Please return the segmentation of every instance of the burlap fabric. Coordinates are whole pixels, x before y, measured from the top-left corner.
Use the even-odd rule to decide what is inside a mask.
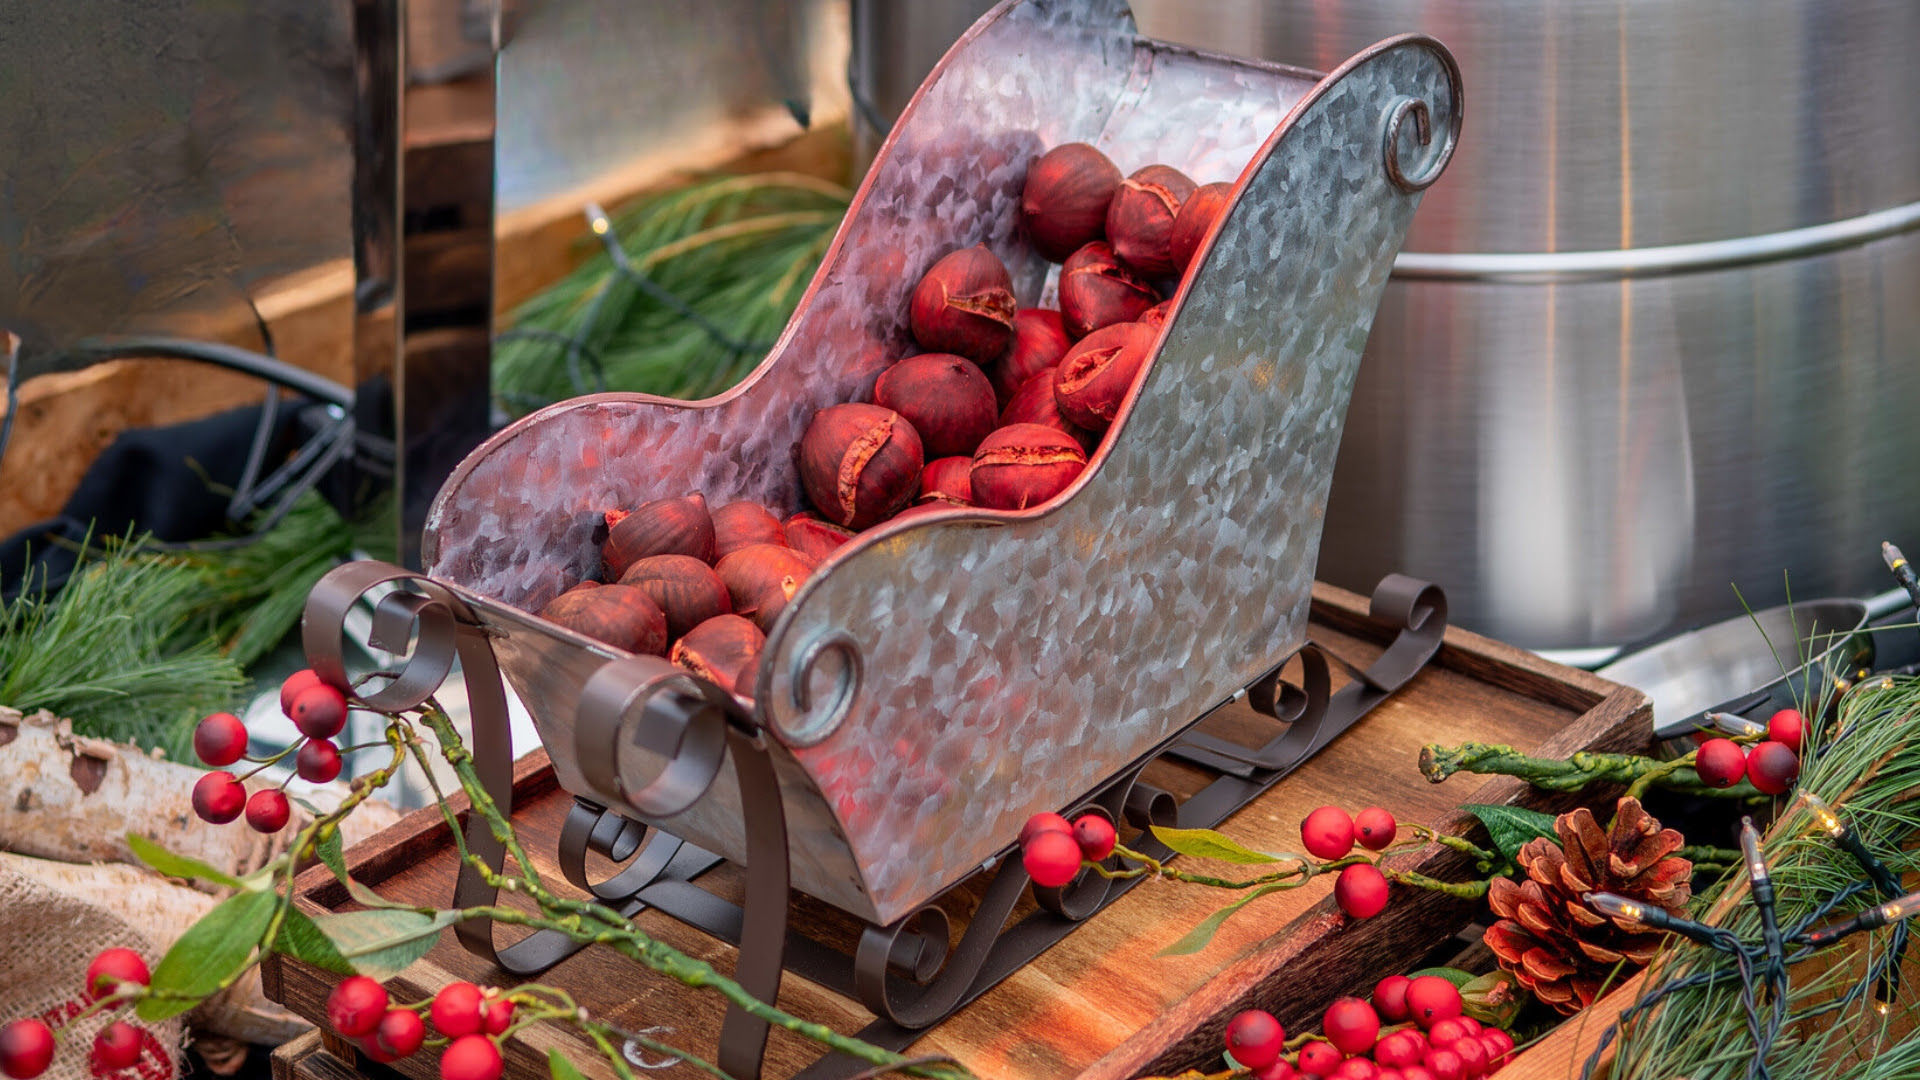
[[[67,893],[0,865],[0,1021],[39,1016],[56,1029],[60,1043],[45,1080],[84,1080],[109,1074],[95,1072],[90,1053],[93,1037],[108,1020],[99,1014],[73,1024],[68,1021],[86,1007],[83,985],[85,969],[94,957],[104,948],[125,947],[141,953],[152,967],[159,960],[160,950],[120,917],[80,896]],[[116,1080],[169,1080],[179,1075],[181,1063],[181,1028],[177,1019],[153,1025],[128,1018],[147,1033],[141,1059],[135,1066],[110,1074]]]

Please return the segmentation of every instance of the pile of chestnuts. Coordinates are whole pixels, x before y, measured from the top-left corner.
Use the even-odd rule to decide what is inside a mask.
[[[838,404],[816,412],[798,445],[799,480],[814,509],[781,520],[759,503],[737,502],[711,509],[699,493],[606,513],[602,584],[584,580],[555,599],[540,615],[603,642],[633,652],[661,655],[732,692],[750,697],[766,630],[819,562],[854,535],[888,520],[956,505],[1016,511],[1043,505],[1078,479],[1144,367],[1168,311],[1170,294],[1226,205],[1232,184],[1199,185],[1169,165],[1150,165],[1126,177],[1098,148],[1073,142],[1054,148],[1031,165],[1018,209],[1026,236],[1042,257],[1061,263],[1058,310],[1017,307],[1007,266],[983,245],[949,252],[929,269],[912,292],[908,324],[921,353],[901,359],[879,375],[870,401]]]

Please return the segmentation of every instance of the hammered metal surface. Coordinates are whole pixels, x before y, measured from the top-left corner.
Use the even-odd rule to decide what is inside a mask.
[[[530,416],[477,450],[443,488],[429,523],[426,553],[433,575],[471,590],[483,620],[550,640],[502,644],[502,658],[570,789],[579,776],[571,730],[578,675],[554,654],[583,647],[500,603],[534,610],[598,560],[590,535],[604,509],[699,489],[713,506],[752,497],[785,512],[802,505],[791,449],[817,408],[865,396],[880,369],[909,352],[905,299],[921,272],[947,250],[984,241],[1010,263],[1023,304],[1036,299],[1048,269],[1016,236],[1014,207],[1028,160],[1060,141],[1095,141],[1124,169],[1166,161],[1205,181],[1242,177],[1238,198],[1183,294],[1140,395],[1073,495],[1044,513],[956,513],[870,531],[817,571],[771,635],[756,697],[775,731],[796,729],[787,676],[796,654],[831,630],[847,630],[865,654],[865,681],[849,717],[815,746],[774,748],[786,792],[795,887],[863,917],[888,922],[968,874],[1010,841],[1029,812],[1062,806],[1136,759],[1302,642],[1326,491],[1360,348],[1417,198],[1391,188],[1381,164],[1382,120],[1399,95],[1425,98],[1446,131],[1449,60],[1431,44],[1402,43],[1368,55],[1328,80],[1283,134],[1273,130],[1314,87],[1300,75],[1138,40],[1122,4],[1034,0],[1001,6],[955,47],[898,124],[806,298],[768,363],[728,395],[691,406],[628,394],[587,397]],[[737,795],[722,786],[665,827],[731,858],[743,855]]]

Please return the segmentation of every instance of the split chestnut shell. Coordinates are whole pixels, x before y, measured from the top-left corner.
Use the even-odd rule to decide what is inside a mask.
[[[1108,208],[1106,222],[1107,239],[1121,262],[1137,273],[1150,278],[1168,277],[1178,272],[1171,251],[1171,237],[1175,220],[1185,202],[1196,190],[1196,183],[1178,170],[1166,165],[1151,165],[1137,171],[1121,182]]]
[[[803,486],[823,518],[856,531],[885,520],[914,496],[924,461],[922,442],[911,424],[894,411],[878,405],[851,403],[828,407],[817,413],[800,440],[800,469]]]
[[[703,497],[698,493],[683,497],[659,499],[644,504],[632,512],[608,511],[605,516],[610,530],[601,550],[607,579],[616,582],[633,563],[640,559],[659,554],[684,554],[710,563],[715,557],[715,530]]]
[[[569,591],[558,596],[538,613],[541,617],[610,646],[630,652],[665,656],[669,640],[666,615],[642,589],[617,584]]]
[[[689,555],[659,555],[640,560],[631,565],[619,584],[639,589],[648,595],[664,612],[669,636],[676,639],[703,621],[732,611],[728,590],[712,568]]]
[[[1138,323],[1128,323],[1104,328],[1081,340],[1054,372],[1054,395],[1064,419],[1094,432],[1104,432],[1111,423],[1152,348],[1158,330]]]
[[[1120,264],[1111,246],[1104,242],[1093,242],[1076,251],[1066,262],[1062,270],[1059,285],[1060,308],[1064,326],[1070,337],[1077,339],[1106,326],[1133,321],[1161,301],[1159,295],[1151,285]]]
[[[1119,169],[1103,152],[1084,142],[1057,145],[1032,163],[1025,180],[1020,206],[1021,220],[1035,249],[1049,261],[1059,262],[1086,243],[1102,238],[1108,206],[1123,178]]]
[[[702,622],[674,644],[669,657],[671,662],[731,693],[750,697],[766,635],[750,620],[737,615],[723,614]]]
[[[996,430],[982,444],[973,457],[970,486],[977,505],[993,509],[1020,510],[1044,503],[1069,487],[1087,465],[1086,453],[1076,440],[1062,432],[1035,424],[1016,424]]]
[[[982,365],[995,361],[1011,344],[1016,306],[1010,274],[1000,259],[982,244],[948,253],[931,267],[916,286],[910,303],[910,327],[915,340],[927,351],[959,355]]]
[[[997,424],[999,408],[992,383],[976,364],[958,355],[929,353],[901,360],[880,374],[874,390],[874,402],[903,416],[920,438],[925,458],[970,454]]]

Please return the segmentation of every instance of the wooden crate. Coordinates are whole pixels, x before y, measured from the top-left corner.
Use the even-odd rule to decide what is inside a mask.
[[[1153,882],[1130,892],[1047,953],[923,1036],[910,1052],[951,1054],[984,1077],[1033,1078],[1079,1075],[1114,1079],[1219,1063],[1221,1030],[1231,1013],[1254,1005],[1272,1010],[1291,1028],[1308,1029],[1328,1000],[1413,965],[1469,923],[1476,906],[1435,893],[1398,888],[1386,912],[1372,920],[1349,921],[1333,906],[1326,880],[1259,900],[1239,914],[1197,955],[1173,958],[1154,955],[1230,898],[1217,890]],[[1421,745],[1472,740],[1510,744],[1544,754],[1631,749],[1647,741],[1651,707],[1640,693],[1464,631],[1452,630],[1430,668],[1333,744],[1222,825],[1225,832],[1258,849],[1298,850],[1298,822],[1317,805],[1387,806],[1400,818],[1460,832],[1470,826],[1460,804],[1521,802],[1543,809],[1564,808],[1515,780],[1460,777],[1438,786],[1427,783],[1415,767]],[[590,1010],[630,1029],[665,1026],[659,1037],[712,1059],[722,1009],[717,997],[688,990],[606,950],[578,953],[539,979],[568,989]],[[429,807],[347,853],[353,874],[396,900],[445,906],[454,878],[454,853],[438,812]],[[543,752],[516,765],[515,825],[546,880],[561,881],[552,853],[571,798],[557,788]],[[1367,618],[1365,598],[1323,585],[1316,588],[1310,637],[1356,662],[1370,662],[1390,634]],[[398,999],[419,1000],[453,979],[500,984],[500,973],[462,951],[449,936],[392,984]],[[547,1049],[562,1047],[590,1077],[609,1080],[613,1071],[569,1031],[544,1025],[518,1034],[507,1051],[509,1077],[545,1077]],[[317,1022],[335,976],[275,956],[266,970],[268,995]],[[779,998],[788,1011],[853,1034],[872,1017],[858,1004],[790,975]],[[733,949],[651,910],[638,917],[639,927],[682,950],[731,971]],[[818,1057],[814,1045],[776,1029],[768,1047],[767,1077],[789,1077]],[[837,913],[796,894],[798,927],[844,948],[855,926]],[[319,867],[298,879],[303,904],[313,911],[348,909],[344,891]],[[1432,847],[1398,857],[1396,866],[1458,880],[1468,870],[1459,855]],[[1156,764],[1147,779],[1185,794],[1199,786],[1199,772]],[[737,900],[743,875],[723,865],[701,883]],[[424,1054],[398,1067],[419,1080],[435,1077],[434,1061]],[[1223,720],[1226,729],[1270,723],[1249,711]]]

